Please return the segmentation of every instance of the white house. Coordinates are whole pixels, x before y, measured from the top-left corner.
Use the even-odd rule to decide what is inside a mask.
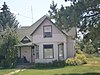
[[[15,46],[18,48],[18,58],[23,58],[29,62],[32,63],[45,63],[52,62],[54,60],[64,60],[70,57],[74,57],[75,53],[75,39],[72,38],[75,37],[76,33],[75,28],[73,28],[67,32],[61,30],[56,26],[54,24],[49,18],[45,15],[32,25],[27,27],[22,27],[17,31],[18,35],[18,40],[19,38],[20,42],[18,45]]]

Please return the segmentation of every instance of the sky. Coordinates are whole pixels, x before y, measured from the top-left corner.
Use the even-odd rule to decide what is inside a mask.
[[[50,9],[50,4],[52,4],[52,1],[55,1],[53,2],[57,3],[57,8],[60,8],[62,4],[65,6],[69,5],[71,3],[66,3],[65,0],[5,0],[0,0],[0,6],[1,8],[5,1],[6,3],[10,9],[10,11],[16,15],[16,19],[19,21],[19,25],[24,26],[29,26],[33,24],[35,22],[40,18],[45,15],[48,14],[48,10]],[[32,18],[32,14],[33,16],[33,21]]]

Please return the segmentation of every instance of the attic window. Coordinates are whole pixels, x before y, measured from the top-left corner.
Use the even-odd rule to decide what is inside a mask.
[[[44,32],[42,33],[44,33],[44,37],[52,37],[52,26],[50,25],[48,26],[44,26],[43,29]]]
[[[32,41],[28,38],[30,37],[25,36],[21,41],[23,43],[27,43]]]

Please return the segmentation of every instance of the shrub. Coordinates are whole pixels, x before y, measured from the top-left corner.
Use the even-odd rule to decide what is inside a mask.
[[[85,56],[83,52],[79,50],[77,50],[76,55],[76,56],[72,58],[68,58],[66,61],[66,64],[69,65],[77,65],[86,64],[87,62],[86,56]]]
[[[84,53],[80,50],[77,50],[76,53],[78,54],[82,54]]]
[[[52,61],[52,66],[55,67],[64,67],[66,63],[65,62],[64,60],[56,60]]]
[[[66,64],[71,66],[75,65],[73,66],[78,65],[82,64],[81,60],[74,58],[69,58],[66,60]]]
[[[35,68],[48,68],[52,66],[52,64],[50,63],[35,63]]]
[[[45,68],[58,67],[64,67],[66,63],[65,63],[64,59],[63,61],[61,60],[54,60],[54,61],[47,63],[37,63],[35,64],[35,68]]]
[[[86,56],[83,54],[76,54],[75,58],[81,60],[82,64],[86,64],[87,62]]]

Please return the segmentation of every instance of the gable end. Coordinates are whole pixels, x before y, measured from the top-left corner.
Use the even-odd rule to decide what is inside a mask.
[[[31,40],[28,36],[25,36],[20,42],[24,43],[28,43],[32,41]]]

